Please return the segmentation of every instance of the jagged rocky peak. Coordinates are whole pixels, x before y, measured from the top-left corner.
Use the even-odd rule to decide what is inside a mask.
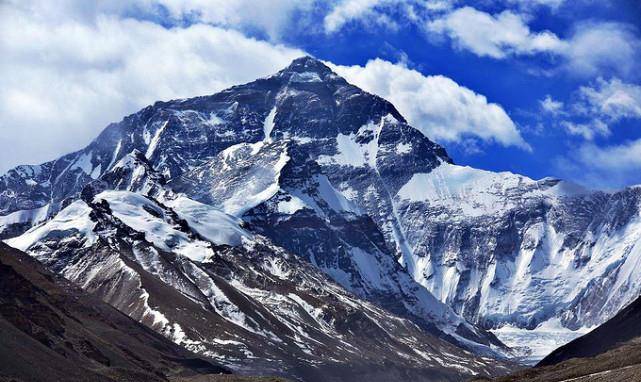
[[[236,144],[257,142],[266,139],[288,139],[299,145],[304,144],[316,146],[317,154],[333,155],[338,151],[336,139],[350,137],[359,141],[347,145],[361,145],[372,140],[374,129],[359,130],[364,126],[382,121],[399,122],[388,126],[407,129],[406,121],[391,103],[348,83],[320,61],[310,57],[303,57],[293,61],[291,65],[274,75],[227,89],[212,95],[156,103],[126,117],[120,122],[110,124],[96,139],[83,149],[38,166],[20,166],[8,172],[0,178],[0,213],[4,215],[23,210],[33,210],[47,206],[50,215],[59,211],[62,201],[79,193],[85,185],[105,174],[124,157],[135,150],[143,154],[152,167],[168,179],[175,178],[215,157],[218,153]],[[443,158],[448,157],[441,147],[422,137]]]
[[[335,73],[326,65],[321,61],[310,56],[303,56],[292,61],[292,63],[287,67],[278,72],[277,76],[297,80],[305,80],[311,82],[319,82],[324,80],[327,81],[335,80],[346,84],[346,81]]]
[[[154,169],[152,165],[141,151],[135,149],[125,156],[116,163],[98,179],[90,182],[81,191],[81,198],[86,201],[90,201],[94,196],[103,191],[108,190],[123,190],[139,192],[145,195],[157,195],[163,191],[163,186],[166,182],[165,177]]]

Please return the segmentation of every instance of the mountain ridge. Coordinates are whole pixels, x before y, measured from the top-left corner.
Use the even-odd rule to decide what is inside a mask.
[[[0,377],[34,380],[55,379],[71,381],[91,380],[112,381],[134,378],[143,378],[150,381],[167,381],[170,376],[229,373],[227,369],[208,362],[172,343],[148,328],[133,321],[118,311],[97,299],[84,293],[64,279],[47,271],[37,262],[27,255],[0,243],[0,275],[2,307],[0,311],[0,324],[3,328],[0,350]]]

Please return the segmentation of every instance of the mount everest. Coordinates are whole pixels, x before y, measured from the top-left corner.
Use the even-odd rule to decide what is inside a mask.
[[[512,349],[507,332],[525,335],[553,325],[564,333],[577,333],[606,321],[639,295],[641,188],[632,187],[616,192],[591,191],[557,179],[534,180],[510,173],[495,173],[456,165],[444,149],[408,124],[391,103],[352,86],[319,61],[305,56],[276,74],[208,96],[156,103],[109,126],[87,148],[40,165],[18,166],[0,178],[0,233],[9,245],[28,252],[52,270],[177,343],[234,369],[250,373],[278,373],[303,380],[341,380],[347,371],[381,380],[402,376],[427,380],[459,380],[461,376],[501,374],[513,366],[504,359],[515,356],[544,357],[527,349]]]

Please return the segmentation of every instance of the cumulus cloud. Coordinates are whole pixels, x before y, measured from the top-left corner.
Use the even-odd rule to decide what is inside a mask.
[[[454,41],[460,48],[469,50],[480,56],[487,56],[498,59],[507,57],[512,54],[531,54],[543,52],[557,52],[564,48],[564,44],[554,33],[547,31],[535,32],[531,31],[522,15],[517,14],[510,11],[504,11],[496,15],[492,15],[467,6],[455,10],[437,19],[427,22],[426,28],[429,32],[446,35]]]
[[[582,22],[576,25],[567,38],[562,38],[550,31],[532,31],[528,24],[528,16],[508,10],[494,15],[466,6],[425,21],[425,30],[432,35],[447,36],[458,48],[467,50],[477,55],[499,59],[505,59],[511,56],[545,54],[561,59],[557,72],[561,71],[578,76],[595,76],[607,70],[625,76],[630,75],[636,69],[641,49],[641,41],[633,27],[627,24],[611,22]],[[553,0],[549,5],[553,7]]]
[[[324,27],[326,32],[331,33],[335,32],[340,29],[343,25],[352,20],[375,16],[380,18],[380,14],[374,12],[374,8],[387,0],[347,0],[335,5],[333,9],[324,17]]]
[[[352,83],[367,91],[385,98],[394,104],[410,123],[432,139],[439,141],[456,142],[471,137],[487,142],[492,142],[507,146],[516,146],[530,151],[530,146],[525,142],[515,124],[500,105],[489,102],[486,97],[458,84],[451,79],[443,76],[426,76],[401,64],[394,64],[380,59],[371,60],[364,66],[333,66],[334,70]]]
[[[337,31],[350,21],[359,20],[365,24],[395,26],[405,21],[419,26],[431,37],[447,37],[457,48],[469,51],[479,56],[497,59],[505,59],[516,56],[550,55],[557,66],[556,74],[567,73],[582,77],[593,77],[609,71],[627,77],[638,70],[638,63],[641,58],[641,39],[636,28],[632,25],[616,22],[588,21],[578,22],[568,34],[562,37],[548,30],[535,31],[530,28],[529,22],[535,9],[544,7],[555,10],[566,4],[564,0],[537,0],[533,1],[513,0],[501,2],[505,10],[499,13],[493,14],[468,6],[454,8],[456,1],[436,0],[423,2],[412,0],[345,0],[336,2],[324,19],[325,32],[332,33]]]
[[[624,118],[641,118],[641,86],[624,82],[617,78],[606,80],[598,78],[593,86],[582,86],[576,93],[575,101],[568,106],[568,111],[561,111],[563,104],[559,105],[548,96],[541,103],[542,109],[552,115],[565,118],[559,124],[570,134],[580,136],[587,140],[592,140],[599,136],[606,137],[611,135],[611,130],[609,126]]]
[[[638,67],[637,64],[641,50],[641,41],[631,26],[626,24],[609,22],[588,22],[579,24],[571,36],[567,39],[564,50],[559,53],[567,60],[564,66],[567,72],[584,76],[597,76],[605,70],[609,70],[624,76],[631,74]]]
[[[589,141],[593,140],[597,137],[607,137],[611,135],[611,130],[608,125],[614,125],[622,119],[641,119],[641,86],[624,82],[617,78],[613,78],[609,80],[597,79],[593,85],[580,87],[577,92],[576,101],[567,108],[572,112],[566,116],[583,122],[567,121],[562,121],[561,125],[571,134],[578,135]],[[569,150],[568,154],[557,161],[557,167],[562,175],[575,179],[587,185],[591,185],[598,188],[617,188],[633,183],[641,183],[641,138],[623,143],[600,146],[590,142],[584,143],[574,149]]]
[[[0,172],[18,164],[44,161],[83,146],[108,124],[155,101],[213,93],[232,85],[249,81],[272,73],[287,65],[293,58],[303,55],[302,51],[249,38],[238,32],[201,24],[186,27],[166,28],[154,23],[119,17],[107,12],[91,13],[95,10],[74,6],[67,13],[49,17],[45,7],[34,7],[29,3],[18,2],[1,4],[2,22],[0,26],[0,129]]]
[[[243,0],[144,0],[143,4],[147,4],[147,8],[160,5],[169,11],[170,16],[177,19],[191,19],[195,18],[201,22],[227,27],[257,29],[267,34],[270,38],[278,40],[296,12],[308,12],[312,10],[316,0],[271,0],[267,1]]]
[[[352,21],[358,21],[368,26],[373,25],[394,29],[398,27],[398,22],[393,15],[402,17],[413,23],[418,22],[424,18],[426,14],[439,13],[451,9],[455,0],[344,0],[337,1],[325,16],[323,21],[325,33],[336,33],[346,24]]]
[[[553,10],[560,8],[567,0],[508,0],[507,3],[515,5],[522,9],[530,9],[538,7],[547,7]]]
[[[569,121],[562,121],[561,124],[566,130],[569,134],[573,135],[577,135],[582,137],[587,140],[592,140],[598,136],[609,136],[611,132],[607,124],[599,119],[595,119],[586,123],[577,123]]]
[[[563,111],[564,103],[560,101],[553,99],[550,95],[546,95],[546,96],[543,100],[539,101],[541,109],[545,112],[553,115],[561,113]]]
[[[618,145],[600,147],[593,145],[588,145],[582,146],[578,152],[580,160],[584,163],[592,167],[605,170],[620,171],[638,170],[641,169],[641,139]]]
[[[624,82],[617,78],[606,80],[599,78],[594,86],[582,86],[579,90],[579,94],[582,102],[579,107],[583,112],[598,116],[603,116],[615,121],[624,118],[641,118],[641,86]]]
[[[266,1],[244,0],[121,0],[99,1],[73,0],[21,0],[5,0],[13,7],[18,7],[29,11],[34,17],[39,16],[54,19],[70,19],[90,21],[100,15],[108,14],[121,17],[134,15],[151,20],[161,20],[175,24],[205,23],[216,26],[240,30],[249,30],[263,33],[272,40],[278,40],[286,29],[292,22],[295,15],[309,13],[320,0],[272,0]]]

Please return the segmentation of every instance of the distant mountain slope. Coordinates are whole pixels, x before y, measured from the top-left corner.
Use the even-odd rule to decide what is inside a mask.
[[[538,363],[537,366],[544,366],[553,365],[574,358],[580,358],[593,357],[625,345],[631,346],[635,345],[638,347],[637,351],[641,351],[641,297],[633,302],[621,311],[614,317],[587,334],[557,349]]]
[[[204,360],[178,346],[94,297],[87,294],[60,277],[51,273],[29,256],[0,242],[0,378],[15,379],[19,381],[121,381],[128,380],[165,381],[173,377],[212,373],[228,373],[227,369]]]
[[[641,298],[638,298],[614,317],[587,334],[572,341],[554,351],[538,363],[536,367],[520,371],[508,376],[495,379],[496,382],[548,382],[562,381],[593,382],[628,382],[641,380]]]

